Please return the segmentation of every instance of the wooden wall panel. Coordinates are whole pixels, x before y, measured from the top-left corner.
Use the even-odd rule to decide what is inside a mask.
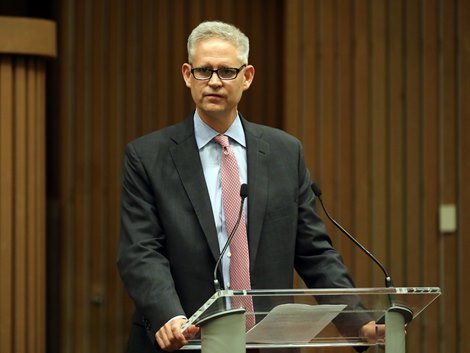
[[[12,186],[14,166],[13,161],[13,121],[12,116],[13,109],[12,105],[13,95],[12,87],[13,85],[12,60],[11,56],[6,58],[1,58],[0,65],[0,95],[2,98],[2,103],[0,107],[0,163],[2,170],[0,184],[0,222],[1,226],[0,249],[1,258],[0,277],[2,281],[0,292],[0,316],[2,319],[2,324],[0,327],[0,343],[2,350],[11,351],[13,344],[12,340],[13,326],[12,316],[13,290],[13,278],[14,274],[13,267],[13,220],[13,209],[14,203]]]
[[[420,247],[423,254],[421,261],[421,281],[425,283],[439,283],[439,273],[436,261],[439,257],[438,248],[438,236],[436,230],[436,217],[438,213],[439,197],[439,172],[439,161],[437,157],[439,153],[439,122],[440,118],[439,111],[439,32],[439,5],[437,1],[428,1],[422,11],[424,20],[422,26],[423,47],[422,56],[422,70],[423,74],[422,81],[423,88],[422,95],[422,110],[423,148],[423,203],[422,207],[423,227]],[[423,315],[421,319],[426,324],[422,326],[422,343],[416,347],[431,352],[438,352],[440,340],[439,313],[439,305],[432,305]]]
[[[456,196],[458,203],[458,223],[457,246],[458,266],[455,272],[459,286],[459,294],[457,298],[458,311],[457,332],[457,352],[466,352],[470,351],[470,341],[467,336],[470,331],[470,324],[466,317],[470,311],[470,303],[468,300],[468,293],[470,293],[470,281],[466,270],[468,263],[468,249],[470,249],[470,217],[467,217],[470,213],[470,183],[466,182],[470,179],[470,143],[469,135],[470,129],[470,99],[468,99],[468,92],[470,92],[470,20],[470,2],[462,0],[456,2],[457,11],[456,18],[456,28],[459,35],[458,43],[459,45],[458,69],[456,70],[458,94],[456,98],[457,103],[458,121],[457,137],[458,149],[457,161],[458,165],[458,191]],[[443,308],[443,319],[445,319],[445,312]]]
[[[422,108],[420,99],[422,72],[420,59],[421,51],[421,27],[422,19],[418,1],[406,1],[404,5],[404,23],[406,36],[404,44],[404,91],[405,101],[403,114],[405,119],[405,135],[402,141],[405,145],[405,176],[403,185],[405,193],[404,213],[405,219],[405,231],[406,237],[404,243],[406,249],[404,258],[405,266],[404,283],[421,283],[420,270],[422,270],[421,261],[423,254],[420,250],[423,236],[421,225],[422,217],[422,181],[422,143],[423,133],[421,125],[422,121]],[[418,344],[422,332],[417,328],[408,334],[408,347],[412,350],[418,349]]]
[[[386,97],[387,86],[384,84],[386,76],[386,28],[387,24],[386,17],[386,2],[381,0],[369,3],[370,11],[370,34],[369,36],[371,44],[370,53],[370,61],[371,65],[370,70],[370,115],[369,122],[371,130],[371,146],[375,147],[371,149],[370,168],[371,187],[375,192],[370,193],[371,201],[371,233],[370,248],[373,249],[375,255],[380,258],[385,258],[387,246],[386,238],[387,232],[387,214],[389,210],[387,196],[387,176],[389,171],[387,157],[387,138],[386,105],[387,95]],[[383,285],[383,275],[373,270],[371,282],[375,286],[379,286]]]
[[[286,2],[286,23],[285,70],[285,128],[303,140],[312,177],[322,185],[324,200],[333,215],[381,260],[390,271],[397,286],[441,286],[444,295],[408,327],[407,349],[411,351],[442,352],[465,352],[467,347],[462,335],[465,316],[470,314],[464,300],[469,280],[463,277],[468,228],[464,204],[470,202],[466,178],[469,174],[467,136],[470,132],[468,101],[468,44],[470,40],[466,17],[469,13],[468,2],[451,0],[417,1],[376,1],[364,0],[327,2],[294,0]],[[330,228],[334,242],[341,250],[359,286],[382,286],[382,273],[334,229]],[[442,233],[439,227],[439,207],[444,204],[456,205],[458,215],[456,232]]]
[[[45,353],[46,345],[45,325],[46,321],[46,228],[45,136],[46,114],[45,98],[46,84],[46,60],[44,56],[55,57],[55,25],[52,21],[0,16],[0,23],[0,351],[24,353],[31,352]]]
[[[352,149],[353,153],[352,158],[354,165],[352,170],[353,180],[352,186],[354,202],[352,232],[360,237],[364,246],[371,248],[370,233],[370,198],[368,193],[371,184],[369,167],[370,150],[370,89],[367,85],[370,81],[370,73],[368,69],[371,65],[369,56],[370,46],[368,29],[369,19],[369,10],[367,1],[356,1],[353,6],[353,39],[354,43],[352,56],[353,68],[350,73],[353,81],[353,107],[350,118],[353,123],[351,133],[353,141]],[[361,287],[366,287],[371,276],[371,267],[369,262],[354,250],[353,269],[362,276],[356,276],[356,284]],[[328,183],[327,179],[321,183]],[[333,196],[334,189],[331,194]]]
[[[350,114],[353,108],[352,89],[352,79],[351,74],[352,62],[351,57],[353,50],[351,43],[353,22],[350,13],[353,7],[351,2],[340,2],[336,11],[338,15],[334,27],[338,28],[337,39],[337,47],[335,50],[338,56],[336,60],[338,64],[336,71],[335,79],[337,83],[337,93],[338,101],[334,101],[338,131],[336,139],[339,143],[335,153],[336,175],[337,180],[335,187],[338,193],[343,197],[337,201],[337,206],[335,210],[336,217],[340,218],[344,227],[351,229],[353,221],[351,210],[353,206],[352,190],[349,186],[353,183],[353,174],[346,171],[352,170],[353,156],[352,141],[353,143],[351,132],[353,124]],[[346,263],[352,266],[353,260],[354,250],[346,240],[341,235],[336,233],[335,243],[338,249],[341,253]]]
[[[389,210],[387,222],[388,226],[388,249],[387,258],[394,261],[389,260],[385,263],[393,274],[396,283],[403,283],[405,271],[405,262],[404,264],[406,234],[405,230],[406,226],[404,213],[400,211],[403,207],[406,194],[403,188],[405,152],[403,141],[405,132],[404,99],[403,100],[405,78],[403,74],[404,70],[404,37],[406,33],[404,27],[404,1],[392,1],[388,3],[387,15],[387,54],[386,58],[387,68],[386,81],[390,83],[387,88],[387,104],[386,113],[389,146],[387,158],[389,164],[388,181],[388,200]]]
[[[58,113],[53,123],[59,128],[49,138],[59,141],[58,163],[49,166],[51,204],[58,203],[57,230],[51,225],[49,237],[57,240],[59,304],[49,309],[49,351],[54,352],[86,352],[121,351],[125,345],[132,306],[116,272],[115,258],[119,229],[120,174],[124,144],[135,137],[181,120],[194,107],[180,74],[181,63],[186,61],[185,41],[191,29],[203,19],[221,19],[236,24],[249,35],[251,42],[250,60],[256,67],[255,81],[239,108],[248,119],[285,129],[304,141],[306,158],[314,180],[321,184],[326,204],[333,215],[387,266],[397,286],[441,286],[445,294],[422,317],[410,324],[407,338],[409,351],[464,353],[469,350],[464,335],[469,308],[465,295],[469,288],[464,269],[470,224],[467,217],[470,192],[465,182],[470,174],[468,156],[469,113],[470,57],[469,4],[464,0],[363,0],[345,1],[275,0],[266,5],[262,1],[168,0],[86,0],[82,1],[62,0],[60,4],[60,55],[57,95]],[[332,238],[361,287],[383,285],[383,277],[378,268],[328,224]],[[438,211],[441,204],[456,204],[458,213],[458,230],[454,233],[441,233],[438,227]],[[2,207],[2,221],[9,211]],[[8,137],[0,142],[2,146],[10,143]],[[3,123],[1,134],[10,128]]]
[[[45,352],[46,289],[45,246],[45,163],[45,66],[41,59],[15,56],[2,54],[0,58],[0,170],[0,303],[0,350],[7,352]]]

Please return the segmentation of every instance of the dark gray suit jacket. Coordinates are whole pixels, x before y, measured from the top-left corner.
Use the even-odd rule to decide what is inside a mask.
[[[121,235],[118,253],[118,268],[125,285],[136,306],[128,348],[130,352],[155,352],[154,334],[168,319],[182,314],[189,317],[214,293],[213,273],[219,250],[215,224],[194,134],[193,115],[182,122],[142,137],[128,144],[125,154],[121,208]],[[321,220],[314,210],[314,196],[311,190],[311,177],[305,165],[301,143],[295,138],[280,130],[248,122],[241,118],[246,136],[248,172],[248,231],[252,288],[261,289],[292,288],[294,267],[309,288],[353,287],[353,283],[339,255],[333,248]]]

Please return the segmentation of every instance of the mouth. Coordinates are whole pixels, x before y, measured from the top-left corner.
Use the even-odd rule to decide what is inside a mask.
[[[205,94],[204,97],[211,99],[222,99],[223,97],[223,95],[212,93],[208,93],[210,94]]]

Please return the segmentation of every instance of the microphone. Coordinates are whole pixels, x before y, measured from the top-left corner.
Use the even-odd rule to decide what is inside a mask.
[[[248,187],[245,183],[240,186],[240,192],[241,202],[238,217],[236,223],[233,228],[229,235],[225,244],[219,256],[215,266],[213,275],[214,281],[214,286],[216,291],[220,291],[220,284],[217,278],[217,271],[222,259],[230,244],[240,223],[243,211],[244,202],[248,194]]]
[[[329,220],[345,235],[357,246],[370,258],[377,264],[382,271],[385,277],[385,285],[387,289],[393,287],[391,276],[388,273],[385,268],[375,256],[367,249],[356,239],[350,234],[336,221],[330,216],[326,209],[324,205],[321,197],[322,193],[321,190],[316,183],[312,183],[311,187],[314,193],[319,200],[323,210]]]
[[[391,277],[382,264],[377,258],[356,239],[350,234],[336,221],[330,216],[326,209],[324,205],[321,197],[322,193],[321,190],[316,183],[312,183],[311,187],[315,195],[319,200],[322,208],[328,219],[345,235],[356,245],[370,258],[375,262],[382,271],[385,277],[385,287],[390,288],[394,287],[392,281]],[[389,311],[395,312],[399,312],[404,318],[406,324],[410,322],[413,317],[413,313],[411,309],[402,305],[396,304],[394,299],[392,295],[389,295],[390,306]],[[383,316],[376,321],[377,324],[381,324],[385,323],[385,317]]]

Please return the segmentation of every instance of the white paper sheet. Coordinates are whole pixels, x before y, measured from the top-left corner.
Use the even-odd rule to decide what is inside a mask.
[[[271,310],[265,318],[247,332],[246,343],[281,343],[285,342],[296,343],[303,343],[308,342],[312,339],[326,327],[347,305],[319,305],[297,304],[284,304],[277,306]]]

